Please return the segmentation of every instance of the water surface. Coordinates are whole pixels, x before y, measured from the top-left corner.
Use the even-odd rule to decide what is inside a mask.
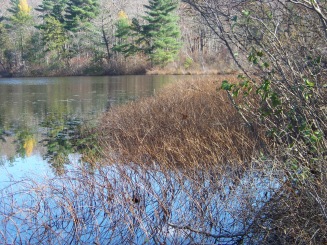
[[[123,164],[113,164],[96,169],[81,167],[78,154],[69,154],[68,165],[65,172],[46,155],[51,147],[57,152],[69,153],[69,145],[65,140],[81,122],[93,122],[103,112],[128,101],[151,95],[169,83],[190,78],[183,76],[125,76],[121,77],[87,77],[0,79],[0,234],[3,244],[203,244],[253,244],[252,239],[259,242],[262,237],[251,234],[252,221],[266,205],[279,187],[278,178],[274,178],[275,170],[267,164],[265,169],[246,172],[226,170],[222,172],[216,167],[205,169],[173,169],[160,168],[160,164],[147,165]],[[43,145],[47,139],[47,148]]]
[[[187,76],[119,76],[115,77],[65,77],[43,78],[18,78],[0,79],[0,163],[10,174],[19,176],[23,173],[29,170],[35,171],[35,167],[39,165],[38,169],[46,169],[47,165],[44,157],[46,150],[40,142],[49,131],[49,128],[44,127],[46,121],[47,125],[52,123],[51,127],[64,127],[60,124],[65,124],[64,120],[70,120],[67,124],[71,124],[81,120],[94,120],[105,111],[110,109],[113,106],[143,97],[152,95],[166,85],[177,80],[186,79]]]

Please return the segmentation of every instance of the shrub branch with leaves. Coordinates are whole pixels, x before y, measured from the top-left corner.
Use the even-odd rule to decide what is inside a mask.
[[[243,72],[239,77],[240,83],[232,83],[227,80],[223,81],[221,88],[227,92],[231,102],[254,134],[255,125],[266,128],[266,135],[270,139],[269,152],[265,152],[266,157],[278,159],[280,163],[279,169],[283,169],[288,177],[286,181],[289,185],[292,192],[289,197],[295,193],[306,193],[306,200],[299,196],[295,196],[296,201],[301,199],[302,204],[314,199],[308,209],[318,206],[322,216],[327,220],[324,214],[326,199],[322,194],[326,189],[326,152],[327,148],[326,139],[327,128],[326,121],[326,78],[327,74],[326,23],[327,6],[326,1],[234,1],[202,1],[184,0],[199,12],[216,35],[228,48],[236,63]],[[316,235],[306,230],[306,236],[301,222],[295,223],[293,229],[299,233],[288,233],[287,223],[284,219],[284,239],[299,239],[310,241],[310,236]],[[294,210],[294,216],[301,214],[300,210]],[[303,218],[310,222],[310,217]],[[274,227],[277,222],[269,224]]]

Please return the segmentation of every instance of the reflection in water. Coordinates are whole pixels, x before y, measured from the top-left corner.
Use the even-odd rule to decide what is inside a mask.
[[[81,121],[92,121],[101,113],[115,105],[152,94],[166,84],[186,77],[170,76],[121,76],[119,77],[76,77],[54,78],[26,78],[0,79],[0,158],[2,163],[14,163],[16,158],[23,157],[29,158],[32,154],[40,154],[52,162],[54,167],[62,167],[67,161],[69,153],[84,150],[82,139],[79,138]]]
[[[6,162],[13,164],[17,158],[24,158],[29,159],[33,153],[38,155],[41,154],[44,160],[48,161],[57,173],[62,173],[65,164],[69,164],[69,155],[73,153],[85,153],[85,147],[93,148],[97,145],[96,141],[92,142],[93,146],[86,146],[82,130],[86,130],[86,122],[70,115],[51,113],[43,119],[43,121],[33,127],[28,127],[25,125],[18,125],[10,131],[6,130],[0,130],[0,136],[2,149],[7,155],[2,155],[2,165]]]
[[[265,206],[278,189],[282,179],[269,164],[263,163],[264,167],[245,172],[226,165],[226,170],[220,166],[203,169],[170,169],[153,164],[140,165],[130,164],[116,164],[92,169],[76,164],[67,167],[67,171],[63,171],[63,164],[76,161],[70,153],[89,151],[87,156],[98,156],[96,144],[96,135],[88,134],[89,138],[84,137],[83,121],[93,119],[99,113],[118,103],[150,94],[166,81],[148,82],[149,87],[142,87],[137,81],[126,83],[113,80],[96,82],[84,82],[82,77],[78,83],[72,80],[65,83],[48,81],[34,84],[33,80],[24,80],[24,85],[16,80],[10,80],[13,84],[4,84],[0,79],[0,161],[19,161],[20,165],[13,165],[15,176],[9,175],[6,180],[0,174],[0,239],[5,244],[252,244],[261,240],[265,237],[256,231],[256,226],[267,226]],[[50,160],[58,175],[51,174],[36,153],[40,153]],[[23,173],[31,162],[34,173],[26,177]],[[92,162],[92,159],[83,159],[83,162]]]
[[[16,136],[17,138],[17,150],[18,156],[23,157],[30,157],[36,144],[36,140],[32,131],[27,128],[24,128],[17,130]]]
[[[83,115],[106,110],[113,105],[145,96],[150,95],[164,85],[179,78],[175,76],[124,76],[120,77],[70,77],[60,78],[12,79],[0,79],[0,125],[4,125],[8,126],[22,119],[32,125],[37,121],[43,118],[48,112],[62,112]]]
[[[72,118],[68,116],[59,116],[56,114],[51,114],[42,122],[42,126],[47,129],[47,133],[45,134],[45,138],[41,141],[46,148],[46,152],[44,158],[50,161],[52,166],[58,172],[62,172],[64,165],[69,163],[69,154],[76,152],[77,142],[81,135],[80,130],[81,124],[82,126],[82,121],[78,119]]]
[[[71,159],[69,158],[71,154],[78,154],[83,164],[94,164],[101,156],[101,152],[98,146],[98,138],[96,133],[90,133],[92,129],[92,125],[88,124],[80,118],[77,118],[70,115],[63,115],[59,116],[56,114],[50,114],[41,124],[41,126],[46,129],[46,134],[45,132],[44,137],[40,142],[45,148],[44,159],[48,160],[57,173],[64,173],[64,164],[70,164]]]

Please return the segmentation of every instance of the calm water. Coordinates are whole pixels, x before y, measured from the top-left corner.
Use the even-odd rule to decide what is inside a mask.
[[[151,95],[167,84],[178,80],[187,78],[182,76],[121,76],[117,77],[67,77],[45,78],[22,78],[0,79],[0,161],[2,170],[16,177],[23,175],[29,170],[48,171],[49,168],[44,159],[46,150],[40,142],[47,130],[41,125],[52,120],[53,124],[58,125],[56,119],[61,118],[66,118],[65,115],[69,115],[69,120],[94,119],[100,114],[115,105],[128,101]]]

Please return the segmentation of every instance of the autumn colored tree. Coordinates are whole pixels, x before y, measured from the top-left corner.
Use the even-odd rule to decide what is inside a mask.
[[[6,24],[8,31],[11,35],[11,38],[14,42],[15,47],[16,51],[15,60],[16,66],[24,67],[25,66],[24,62],[25,58],[25,50],[26,42],[28,41],[28,37],[30,33],[29,29],[32,27],[33,18],[31,14],[31,8],[26,0],[11,0],[10,7],[7,11],[12,14],[6,18],[7,20]]]
[[[31,12],[31,8],[28,4],[27,0],[11,0],[11,8],[8,9],[8,11],[12,13],[12,17],[11,15],[9,18],[13,25],[22,25],[26,24],[32,19]]]
[[[203,29],[203,25],[199,25],[199,21],[189,14],[184,4],[179,5],[177,0],[157,0],[148,2],[148,0],[126,0],[116,1],[93,0],[1,0],[0,18],[10,38],[10,48],[1,47],[6,50],[9,58],[13,60],[17,67],[23,68],[28,66],[32,72],[34,64],[25,62],[33,62],[38,60],[39,64],[48,64],[58,61],[63,64],[59,54],[65,54],[65,62],[77,57],[74,61],[77,65],[81,61],[97,63],[98,66],[115,64],[115,58],[123,61],[115,50],[127,56],[131,56],[135,54],[140,54],[154,65],[163,66],[175,59],[178,53],[182,56],[179,61],[183,62],[186,57],[190,57],[186,66],[190,67],[189,62],[205,62],[207,54],[215,55],[213,50],[217,50],[216,39],[209,39],[208,27]],[[38,51],[38,55],[33,55],[34,51]],[[180,35],[180,27],[184,34]],[[119,11],[126,16],[120,16]],[[186,45],[180,45],[181,40]]]

